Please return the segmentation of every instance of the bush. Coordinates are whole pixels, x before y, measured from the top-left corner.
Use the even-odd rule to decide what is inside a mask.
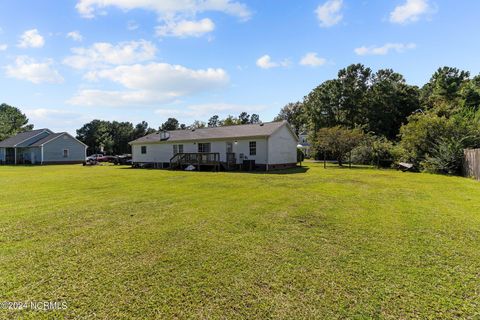
[[[339,165],[342,166],[346,155],[352,151],[356,147],[361,144],[365,137],[365,135],[362,130],[358,128],[352,129],[345,128],[340,126],[335,126],[337,127],[325,128],[320,129],[317,133],[317,138],[315,142],[315,147],[317,152],[321,152],[323,150],[333,156],[335,160],[337,160]]]
[[[463,149],[476,147],[480,146],[480,127],[472,118],[458,115],[450,118],[437,116],[436,114],[425,114],[411,116],[407,125],[402,126],[401,131],[401,140],[399,148],[398,160],[413,163],[418,170],[438,173],[457,174],[461,172],[462,161],[463,157]]]
[[[298,148],[297,149],[297,163],[300,163],[304,161],[305,157],[305,156],[302,150]]]
[[[393,161],[394,157],[394,147],[393,143],[384,137],[370,136],[366,136],[364,140],[357,147],[352,150],[352,162],[360,164],[372,165],[376,165],[384,167],[390,166]]]

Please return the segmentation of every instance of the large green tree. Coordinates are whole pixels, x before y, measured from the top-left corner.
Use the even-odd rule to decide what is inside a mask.
[[[152,128],[150,128],[147,122],[143,121],[142,121],[135,126],[133,133],[132,139],[134,140],[142,137],[149,134],[156,132],[156,130]]]
[[[366,108],[365,106],[366,118],[365,129],[377,135],[386,137],[392,140],[396,138],[399,132],[401,125],[407,122],[407,119],[412,113],[420,108],[419,93],[419,89],[414,86],[407,85],[403,76],[390,69],[380,70],[372,76],[372,82],[366,97]]]
[[[168,118],[167,121],[162,124],[159,129],[162,130],[171,131],[176,130],[180,128],[180,124],[178,120],[175,118]]]
[[[96,119],[84,125],[79,129],[77,131],[77,138],[84,143],[89,146],[88,150],[89,154],[100,153],[102,148],[107,152],[111,151],[113,145],[110,128],[110,123],[107,121],[98,120]]]
[[[307,124],[306,121],[305,110],[304,106],[302,102],[297,102],[295,103],[289,103],[282,108],[279,113],[274,119],[274,121],[280,121],[284,120],[288,122],[292,127],[297,135],[306,128]]]
[[[323,83],[307,95],[304,100],[305,117],[311,129],[316,133],[320,128],[338,126],[349,128],[361,127],[366,131],[372,132],[379,136],[384,136],[393,140],[397,135],[402,124],[406,122],[407,117],[420,107],[418,88],[407,85],[403,76],[389,69],[379,71],[375,74],[369,68],[357,63],[339,71],[337,79],[330,80]]]
[[[134,128],[132,123],[128,122],[121,122],[113,121],[110,125],[110,136],[112,137],[113,143],[111,150],[111,154],[123,154],[130,153],[131,149],[128,143],[133,140]]]
[[[324,127],[330,127],[338,125],[350,128],[367,123],[367,109],[368,105],[367,96],[369,88],[372,82],[372,70],[360,64],[355,64],[339,71],[337,79],[326,81],[312,91],[304,100],[305,107],[307,114],[310,118],[314,131]]]
[[[149,127],[147,122],[143,121],[134,127],[132,123],[128,122],[121,122],[113,121],[113,122],[98,120],[94,120],[77,129],[77,138],[89,146],[88,150],[89,154],[98,153],[103,149],[107,154],[123,154],[132,152],[129,142],[156,131]]]
[[[7,138],[22,132],[28,131],[33,129],[33,125],[28,123],[28,118],[17,108],[3,103],[0,106],[0,141],[4,140]]]

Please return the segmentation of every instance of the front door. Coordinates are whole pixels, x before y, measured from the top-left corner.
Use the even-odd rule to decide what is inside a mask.
[[[227,164],[234,164],[236,163],[236,159],[235,154],[233,151],[233,142],[226,142],[226,160]]]
[[[229,153],[233,153],[233,143],[231,142],[226,142],[226,151],[227,155]]]

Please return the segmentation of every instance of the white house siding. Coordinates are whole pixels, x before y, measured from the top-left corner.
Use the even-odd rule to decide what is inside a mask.
[[[81,143],[75,139],[66,134],[44,144],[43,149],[43,162],[48,164],[49,163],[79,163],[85,160],[86,151],[86,147]],[[63,152],[64,149],[69,149],[68,156],[65,159]]]
[[[173,156],[173,145],[183,145],[183,153],[198,153],[198,143],[211,143],[211,153],[220,153],[220,161],[226,162],[227,142],[231,142],[233,146],[233,151],[236,155],[237,163],[241,163],[240,154],[243,154],[245,159],[254,160],[258,164],[266,164],[267,160],[266,146],[267,142],[265,138],[254,138],[223,140],[206,140],[191,142],[193,141],[183,142],[179,141],[175,142],[161,142],[153,144],[136,144],[132,145],[132,154],[133,162],[138,163],[168,163]],[[249,143],[251,141],[256,141],[256,155],[252,156],[250,154]],[[146,146],[147,150],[146,154],[141,153],[141,146]]]
[[[283,126],[280,128],[269,137],[268,142],[268,159],[269,165],[292,165],[297,163],[297,148],[298,140],[287,126]]]

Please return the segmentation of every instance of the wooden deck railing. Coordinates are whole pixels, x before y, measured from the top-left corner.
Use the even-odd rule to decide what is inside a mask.
[[[220,166],[220,153],[176,153],[170,160],[170,167],[173,169],[181,167],[183,165],[192,165],[197,167],[197,170],[200,165],[209,165]]]

